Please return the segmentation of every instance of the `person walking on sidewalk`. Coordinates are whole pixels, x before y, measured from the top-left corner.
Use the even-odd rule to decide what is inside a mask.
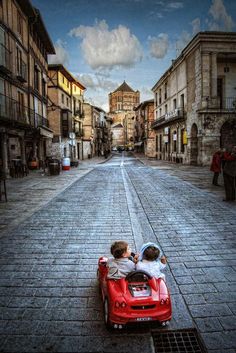
[[[236,147],[235,145],[232,149],[231,153],[226,152],[223,157],[225,161],[225,164],[223,170],[223,176],[224,180],[225,192],[226,198],[222,201],[235,201],[236,193]]]
[[[221,162],[222,152],[219,148],[214,154],[212,158],[212,161],[210,169],[213,173],[214,172],[212,183],[213,185],[218,186],[219,186],[218,181],[219,174],[221,173]]]

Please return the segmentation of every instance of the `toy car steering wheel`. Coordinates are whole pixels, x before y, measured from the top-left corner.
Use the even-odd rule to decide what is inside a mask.
[[[140,271],[142,270],[138,271],[133,271],[128,274],[125,279],[127,280],[125,281],[131,282],[131,280],[135,280],[136,275],[137,277],[139,276],[143,277],[143,280],[150,279],[153,277],[148,273],[144,271]]]

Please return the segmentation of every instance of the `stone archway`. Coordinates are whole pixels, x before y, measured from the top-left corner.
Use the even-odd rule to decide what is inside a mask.
[[[236,120],[227,120],[222,126],[220,132],[220,147],[223,148],[229,148],[235,145],[236,145]]]
[[[196,124],[194,123],[192,126],[191,131],[190,148],[190,164],[193,165],[197,165],[198,161],[198,136],[197,138],[198,133],[198,129]]]

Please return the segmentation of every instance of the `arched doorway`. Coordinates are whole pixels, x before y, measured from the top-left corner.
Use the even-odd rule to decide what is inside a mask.
[[[190,164],[193,165],[197,165],[198,157],[198,136],[197,138],[198,130],[197,125],[195,123],[192,125],[191,132],[190,149]]]
[[[229,148],[235,145],[236,145],[236,121],[234,120],[228,120],[230,121],[226,121],[222,126],[220,132],[221,133],[220,140],[220,147],[223,148]]]

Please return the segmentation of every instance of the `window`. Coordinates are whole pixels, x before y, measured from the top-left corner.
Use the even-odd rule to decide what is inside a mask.
[[[161,94],[161,88],[159,91],[159,103],[160,105],[162,101],[161,97],[162,99]]]
[[[161,153],[162,151],[162,135],[160,135],[159,140],[159,149]]]
[[[163,116],[162,115],[162,108],[160,108],[159,111],[159,117]]]
[[[24,94],[22,92],[18,91],[18,113],[20,118],[24,118]]]
[[[22,56],[22,51],[18,48],[20,47],[16,47],[16,53],[17,69],[17,74],[21,74],[21,70]]]
[[[35,65],[34,68],[34,88],[39,91],[39,70],[37,65]]]
[[[167,98],[167,84],[166,82],[164,88],[165,89],[164,96],[165,101]]]
[[[66,104],[68,108],[69,106],[69,98],[67,96],[66,100]]]
[[[173,109],[175,110],[177,107],[177,102],[175,98],[173,101]]]
[[[42,94],[45,98],[46,96],[46,82],[44,78],[42,78]]]
[[[184,109],[184,94],[181,94],[180,99],[180,106],[183,111]]]
[[[61,101],[63,105],[64,103],[64,94],[61,95]]]
[[[167,104],[165,104],[165,114],[167,114]]]
[[[159,148],[158,143],[158,135],[156,135],[156,151],[157,153],[159,149],[158,146]]]
[[[22,37],[23,33],[23,19],[19,11],[17,11],[17,30],[18,34]]]

